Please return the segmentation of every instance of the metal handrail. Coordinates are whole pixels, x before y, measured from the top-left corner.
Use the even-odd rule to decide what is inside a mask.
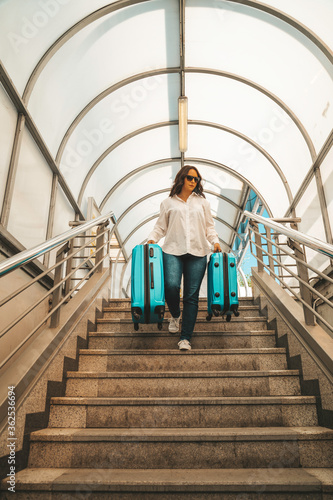
[[[5,260],[4,262],[0,263],[0,277],[26,264],[52,250],[58,246],[68,241],[74,237],[92,228],[109,220],[112,220],[115,224],[116,220],[114,214],[111,210],[110,212],[84,223],[77,227],[69,230],[32,248],[32,249],[25,250]]]
[[[9,322],[0,332],[0,339],[11,332],[30,314],[38,307],[45,304],[40,313],[34,316],[31,324],[24,324],[24,335],[17,344],[11,345],[6,358],[0,360],[0,370],[18,353],[37,331],[45,325],[50,329],[59,327],[61,307],[68,303],[91,276],[93,274],[103,273],[103,265],[106,261],[110,272],[111,271],[110,248],[110,240],[115,227],[110,228],[110,219],[113,223],[117,222],[112,212],[105,214],[87,222],[75,221],[76,227],[29,250],[25,250],[19,254],[4,261],[0,266],[1,276],[21,267],[40,256],[56,249],[55,264],[40,275],[44,275],[54,269],[54,276],[52,287],[48,291],[33,298],[26,306],[24,300],[20,306],[11,309],[9,316],[3,317],[5,323]],[[0,301],[0,308],[16,298],[37,282],[40,277],[36,276],[33,280],[28,281]],[[83,244],[76,248],[75,241],[80,235],[84,235]],[[96,234],[92,235],[90,229],[97,227]],[[74,256],[78,256],[78,261],[73,262]],[[84,251],[89,248],[89,255]],[[74,285],[73,280],[80,281]],[[91,264],[87,270],[85,265]],[[44,311],[46,306],[48,312]],[[81,273],[77,277],[76,273]]]
[[[288,228],[276,221],[245,211],[244,215],[251,221],[249,229],[249,239],[251,247],[251,253],[257,259],[259,272],[266,271],[285,288],[302,304],[303,308],[305,324],[310,325],[315,325],[315,317],[326,329],[327,333],[333,337],[333,325],[325,319],[324,315],[320,314],[316,311],[315,304],[317,300],[321,300],[325,307],[333,308],[333,303],[323,294],[309,284],[309,270],[316,274],[319,279],[324,281],[332,286],[333,282],[332,278],[326,274],[315,268],[306,262],[305,246],[329,258],[333,258],[333,246],[320,240],[295,230]],[[288,244],[294,253],[292,253],[282,248],[277,238],[272,239],[271,230],[276,234],[283,235],[288,238]],[[297,274],[284,264],[283,257],[293,258],[297,267]],[[298,283],[299,294],[293,291],[292,286],[288,286],[285,280],[290,278],[295,279]],[[288,273],[286,275],[275,272],[275,266]],[[263,225],[266,236],[258,230],[258,224]],[[273,247],[279,249],[275,257]],[[264,257],[269,260],[268,266],[264,261]],[[254,255],[252,249],[253,244],[256,250]],[[293,222],[294,220],[284,220],[284,222]],[[255,238],[252,242],[252,234]],[[313,297],[317,297],[316,301]]]
[[[271,219],[263,217],[248,211],[244,211],[244,215],[249,218],[274,230],[276,230],[280,233],[298,242],[307,246],[328,257],[333,259],[333,245],[330,244],[316,238],[307,235],[301,232],[287,227],[277,222],[275,222]]]

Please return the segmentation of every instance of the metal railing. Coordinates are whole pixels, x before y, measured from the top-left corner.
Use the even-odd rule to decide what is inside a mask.
[[[33,328],[0,364],[1,369],[42,326],[48,323],[51,328],[56,328],[59,323],[61,307],[68,302],[93,274],[102,272],[104,261],[109,267],[111,263],[109,247],[113,230],[109,226],[111,220],[115,225],[116,221],[113,212],[110,212],[85,223],[80,221],[71,224],[76,227],[33,248],[22,252],[0,263],[0,277],[25,266],[30,262],[53,251],[56,251],[55,264],[4,298],[0,302],[0,308],[18,298],[20,294],[41,280],[47,275],[53,274],[53,286],[23,311],[18,313],[0,332],[0,339],[11,332],[13,328],[17,325],[40,305],[49,299],[50,305],[49,311]],[[96,227],[96,232],[92,231]]]
[[[303,306],[305,324],[315,325],[315,317],[327,330],[333,337],[333,325],[324,318],[316,309],[316,305],[319,301],[331,310],[333,306],[332,297],[324,295],[309,282],[313,281],[317,283],[324,282],[333,288],[333,279],[329,276],[306,262],[305,246],[328,258],[328,263],[333,257],[333,246],[327,243],[290,228],[275,220],[266,218],[245,210],[244,214],[249,220],[249,238],[252,254],[257,260],[259,272],[266,271]],[[279,219],[284,223],[295,222],[295,219]],[[312,275],[309,280],[310,271]]]

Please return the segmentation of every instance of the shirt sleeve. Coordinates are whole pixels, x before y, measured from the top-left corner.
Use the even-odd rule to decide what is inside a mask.
[[[155,241],[157,243],[160,239],[164,237],[166,233],[168,224],[167,218],[167,214],[164,201],[162,202],[160,206],[160,214],[154,227],[150,234],[148,236],[148,241],[151,240]]]
[[[205,199],[204,208],[205,213],[206,229],[206,237],[208,241],[212,244],[219,243],[219,240],[217,232],[216,232],[214,223],[209,202]]]

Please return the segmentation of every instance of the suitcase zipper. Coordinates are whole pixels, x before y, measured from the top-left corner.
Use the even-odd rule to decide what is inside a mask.
[[[150,294],[149,263],[149,245],[145,243],[144,248],[144,262],[145,284],[145,296],[144,313],[145,323],[147,324],[149,323],[150,315]]]
[[[230,310],[229,285],[229,274],[228,257],[227,253],[224,253],[223,256],[224,277],[224,312],[226,312]]]

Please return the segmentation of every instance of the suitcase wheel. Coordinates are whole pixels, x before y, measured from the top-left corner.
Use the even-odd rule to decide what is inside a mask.
[[[226,316],[226,321],[229,322],[231,321],[231,316],[232,315],[228,314]]]
[[[240,314],[239,311],[235,311],[234,313],[237,318]]]
[[[209,321],[211,321],[212,317],[212,315],[210,314],[206,316],[206,320]]]
[[[134,323],[134,330],[137,331],[139,330],[139,324],[138,323]]]
[[[217,317],[220,315],[220,311],[216,310],[213,310],[214,316]]]
[[[158,323],[158,329],[161,330],[162,330],[162,323]]]

